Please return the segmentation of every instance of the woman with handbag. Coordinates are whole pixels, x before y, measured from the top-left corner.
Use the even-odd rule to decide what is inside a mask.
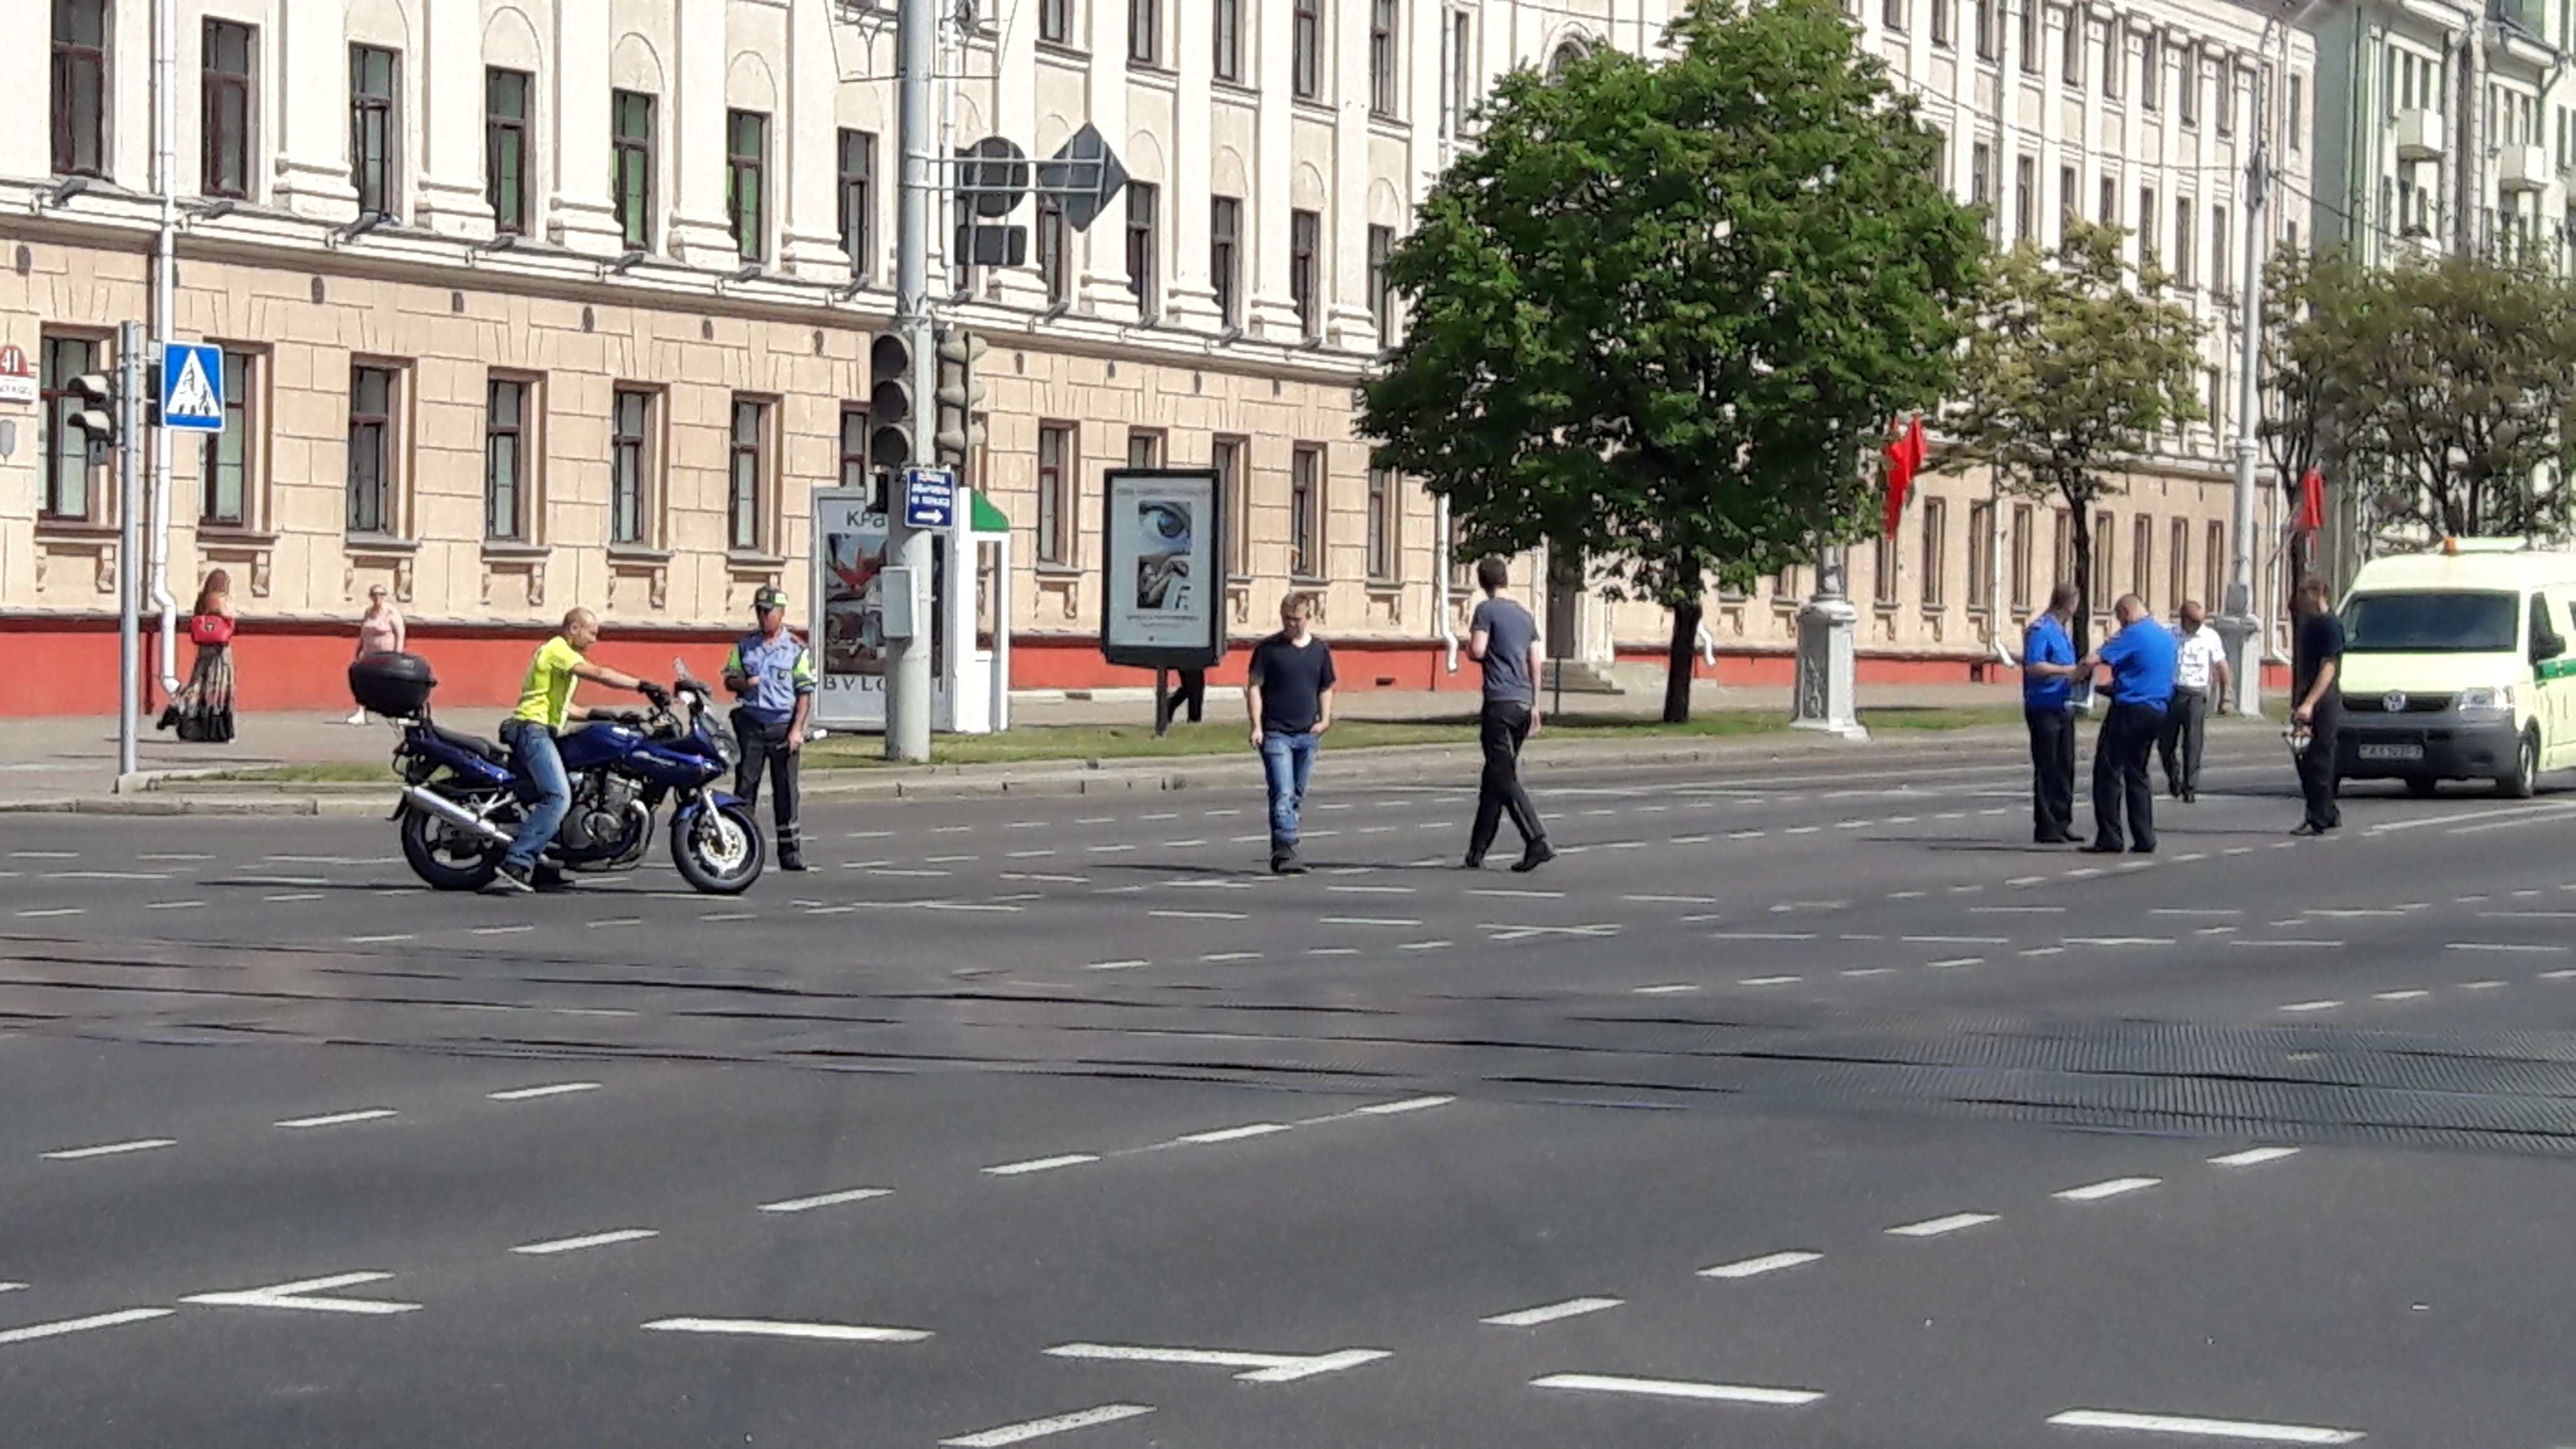
[[[237,618],[229,596],[229,578],[225,570],[215,569],[207,575],[190,617],[190,636],[198,650],[188,684],[164,712],[158,724],[163,728],[175,728],[181,741],[223,743],[233,740],[235,675],[230,650]]]

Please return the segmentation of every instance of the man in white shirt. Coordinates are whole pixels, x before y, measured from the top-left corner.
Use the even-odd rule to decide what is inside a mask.
[[[2204,748],[2204,721],[2214,699],[2220,712],[2224,712],[2230,678],[2219,633],[2208,625],[2204,607],[2196,601],[2185,601],[2178,610],[2178,621],[2173,630],[2177,644],[2176,681],[2159,742],[2159,754],[2171,796],[2189,804],[2196,801],[2197,784]]]

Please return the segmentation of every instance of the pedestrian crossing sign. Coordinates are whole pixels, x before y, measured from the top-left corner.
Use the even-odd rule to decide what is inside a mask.
[[[217,345],[170,343],[164,348],[159,391],[161,426],[174,429],[212,433],[221,432],[225,423],[223,354]]]

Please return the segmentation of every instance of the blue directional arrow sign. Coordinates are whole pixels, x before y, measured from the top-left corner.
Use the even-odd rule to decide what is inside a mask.
[[[955,475],[943,469],[907,469],[904,475],[904,520],[908,527],[945,529],[953,526],[955,511]]]
[[[158,395],[161,425],[167,428],[217,434],[224,428],[224,369],[221,349],[217,345],[170,343],[164,349]]]

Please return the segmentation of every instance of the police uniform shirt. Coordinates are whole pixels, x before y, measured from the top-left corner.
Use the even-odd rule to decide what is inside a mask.
[[[760,631],[742,637],[725,663],[724,673],[743,676],[751,687],[742,697],[740,707],[763,724],[780,724],[792,719],[797,698],[813,694],[817,685],[809,651],[793,631],[782,630],[774,639]]]

